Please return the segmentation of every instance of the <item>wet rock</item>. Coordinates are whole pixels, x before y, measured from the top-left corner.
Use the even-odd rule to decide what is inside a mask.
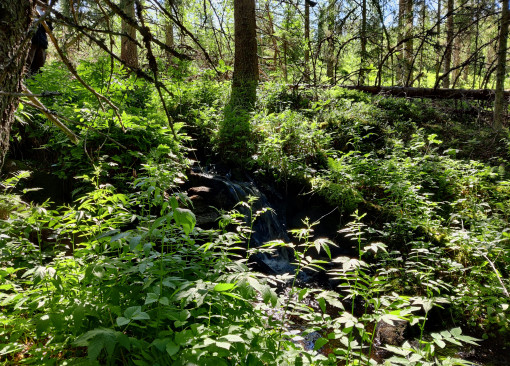
[[[409,326],[409,322],[404,320],[393,320],[391,324],[381,320],[377,324],[375,332],[374,344],[375,358],[381,360],[390,356],[391,356],[391,353],[383,348],[386,345],[400,346],[404,343],[407,330]]]
[[[405,333],[409,325],[408,321],[402,320],[394,320],[392,325],[384,321],[379,321],[376,328],[376,334],[375,343],[383,345],[389,345],[400,346],[405,340]]]
[[[249,244],[250,248],[258,247],[270,241],[279,240],[286,242],[290,242],[284,222],[284,218],[278,215],[266,197],[258,188],[252,180],[242,181],[231,180],[229,176],[220,176],[195,170],[188,173],[189,181],[185,187],[188,195],[193,204],[193,210],[197,219],[197,225],[203,228],[214,228],[221,211],[230,211],[234,208],[244,215],[245,226],[249,228],[253,222],[252,233]],[[285,248],[281,248],[272,254],[258,254],[251,257],[250,261],[255,263],[258,268],[267,269],[263,272],[272,273],[279,273],[292,272],[294,268],[290,263],[293,257],[292,252]],[[238,203],[248,202],[251,196],[255,198],[250,207]]]

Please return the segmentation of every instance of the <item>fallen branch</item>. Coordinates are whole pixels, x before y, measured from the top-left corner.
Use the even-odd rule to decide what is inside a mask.
[[[59,96],[63,94],[59,92],[57,92],[45,91],[41,93],[37,94],[16,93],[10,92],[0,91],[0,95],[3,95],[17,97],[48,97]]]
[[[38,98],[33,95],[25,86],[22,86],[22,90],[26,93],[25,96],[31,101],[31,105],[39,110],[54,124],[61,130],[63,131],[70,140],[76,144],[78,144],[79,140],[77,136],[66,126],[50,111],[40,102]]]
[[[483,254],[482,255],[486,260],[489,264],[494,272],[499,282],[502,287],[502,291],[504,295],[508,298],[510,297],[510,295],[504,284],[500,274],[499,275],[499,271],[496,268],[493,262],[489,259],[487,255]]]

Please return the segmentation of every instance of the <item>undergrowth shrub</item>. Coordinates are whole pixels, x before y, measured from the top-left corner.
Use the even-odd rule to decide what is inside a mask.
[[[257,166],[272,172],[277,179],[287,179],[291,177],[302,178],[310,178],[320,167],[324,166],[329,151],[330,137],[328,133],[320,128],[317,122],[304,117],[301,113],[290,110],[277,114],[258,114],[254,116],[253,126],[259,142],[257,147],[257,151],[253,157]]]

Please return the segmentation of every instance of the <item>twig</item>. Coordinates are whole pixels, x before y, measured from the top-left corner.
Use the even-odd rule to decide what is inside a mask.
[[[509,297],[510,299],[510,295],[503,282],[500,275],[495,266],[493,262],[489,259],[487,255],[483,254],[481,255],[485,258],[492,268],[499,282],[502,287],[503,294],[507,297]]]

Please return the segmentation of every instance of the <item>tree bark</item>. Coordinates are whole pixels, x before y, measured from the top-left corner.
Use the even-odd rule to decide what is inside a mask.
[[[413,60],[414,56],[413,37],[412,39],[413,31],[413,21],[414,17],[413,12],[413,0],[407,0],[406,5],[406,10],[405,14],[406,26],[405,36],[407,40],[405,46],[405,69],[406,73],[405,77],[406,79],[405,85],[409,87],[413,80]]]
[[[326,75],[331,84],[334,85],[335,83],[334,71],[335,59],[335,47],[334,43],[335,29],[335,2],[332,0],[330,0],[328,6],[326,10],[327,34],[326,35],[327,39],[326,58]]]
[[[437,80],[439,79],[439,75],[441,68],[441,58],[439,50],[441,49],[441,0],[438,0],[437,11],[437,21],[436,19],[437,25],[437,40],[436,49],[438,56],[437,55],[435,74],[435,79]]]
[[[360,39],[361,47],[360,73],[359,74],[358,85],[365,85],[365,71],[366,67],[367,49],[367,7],[366,0],[362,0],[362,18]]]
[[[256,98],[256,88],[259,78],[256,30],[255,5],[255,0],[234,0],[234,25],[235,47],[234,67],[232,87],[232,97],[234,104],[242,104],[246,106],[254,105]]]
[[[7,93],[20,93],[22,90],[22,83],[23,77],[26,71],[25,64],[30,46],[29,33],[32,18],[35,11],[35,1],[29,0],[3,0],[0,4],[0,89]],[[10,130],[14,121],[14,115],[18,105],[18,97],[3,93],[0,97],[0,171],[3,166],[4,160],[9,147]]]
[[[138,51],[136,43],[131,39],[136,39],[136,29],[129,24],[122,18],[121,25],[122,29],[122,33],[128,36],[121,36],[121,59],[129,66],[135,68],[139,68],[138,55]],[[134,0],[121,0],[121,7],[124,11],[130,18],[135,19],[135,11]]]
[[[165,43],[169,48],[173,48],[174,46],[174,38],[173,23],[171,19],[166,18],[165,25]],[[172,0],[166,0],[166,6],[169,12],[172,12]],[[170,63],[172,58],[172,54],[166,50],[165,55],[166,55],[167,63]]]
[[[310,69],[309,65],[310,53],[310,6],[307,0],[305,0],[304,26],[305,39],[304,62],[304,81],[309,83],[310,79]]]
[[[446,46],[444,60],[444,73],[447,74],[443,81],[443,88],[448,88],[450,85],[450,77],[449,73],[451,66],[452,53],[454,33],[454,0],[447,0],[447,11],[446,34],[447,32]]]
[[[396,80],[397,85],[404,85],[404,70],[405,70],[404,66],[405,58],[404,59],[405,47],[403,42],[404,36],[404,30],[406,7],[406,0],[399,0],[398,17],[398,35],[397,39],[399,50],[397,54]]]
[[[504,92],[506,69],[507,45],[510,19],[509,18],[509,0],[503,0],[502,5],[501,24],[499,37],[498,56],[498,62],[496,72],[496,92],[494,106],[494,127],[497,129],[501,129],[506,118],[507,110],[507,101],[505,97],[505,90]]]
[[[279,50],[277,42],[277,38],[275,35],[275,29],[273,21],[273,17],[271,11],[269,2],[267,2],[266,5],[266,11],[268,23],[268,32],[270,36],[272,42],[273,50],[273,60],[274,68],[275,72],[277,70],[280,57],[279,56]]]

